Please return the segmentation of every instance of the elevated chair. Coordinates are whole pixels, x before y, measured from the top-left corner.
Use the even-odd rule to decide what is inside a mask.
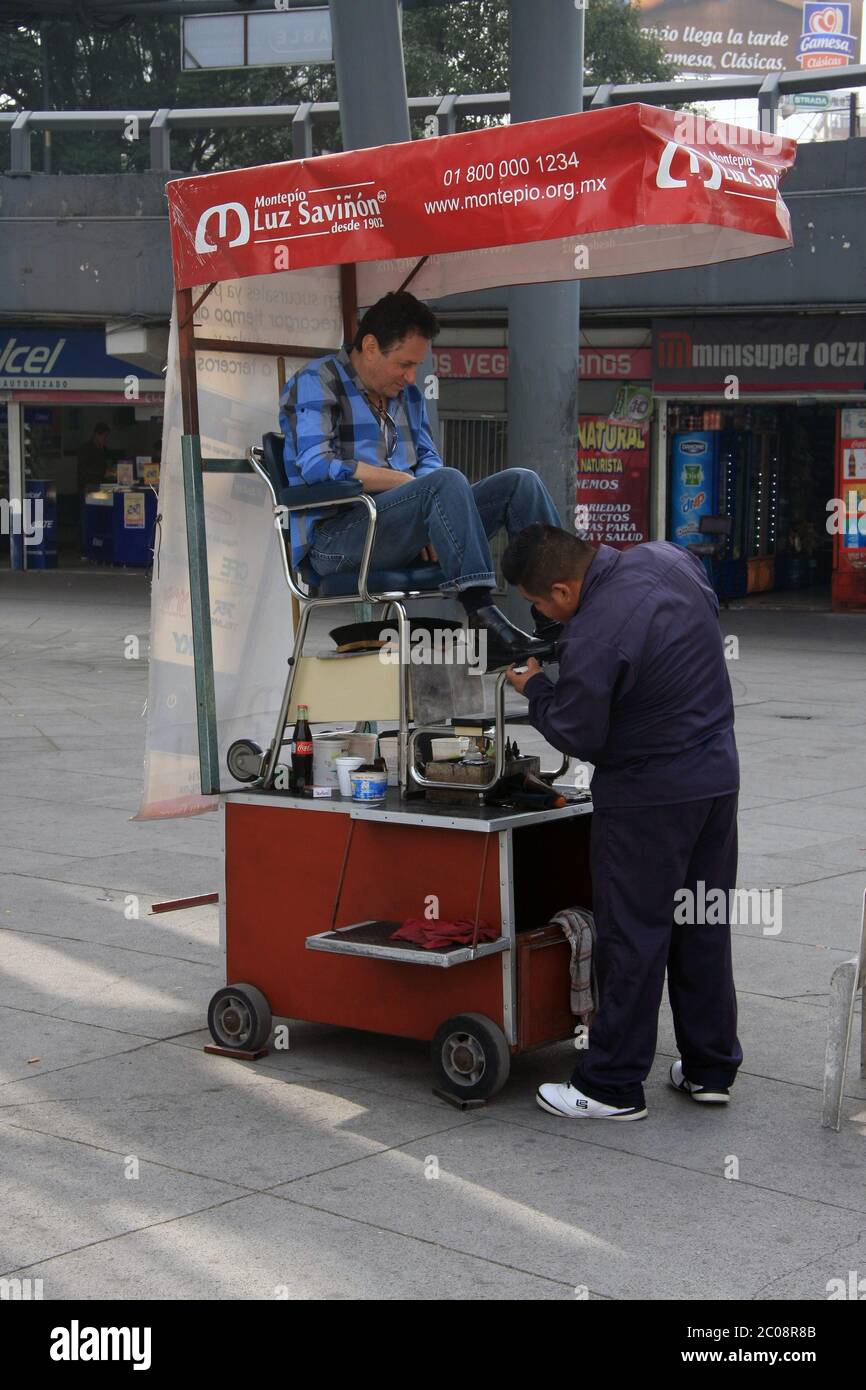
[[[284,464],[284,437],[276,432],[264,435],[261,449],[253,445],[249,452],[250,462],[269,490],[284,542],[281,551],[285,578],[291,594],[298,600],[300,618],[274,735],[265,754],[247,751],[233,758],[229,749],[229,770],[236,779],[267,789],[272,787],[281,750],[287,741],[285,729],[310,619],[317,608],[360,601],[384,605],[382,621],[395,614],[398,638],[399,724],[398,751],[398,775],[401,797],[406,795],[410,777],[417,785],[442,787],[448,783],[430,781],[415,766],[415,742],[424,734],[450,735],[453,731],[449,726],[426,726],[409,729],[409,666],[410,626],[405,607],[406,600],[439,600],[451,596],[438,589],[444,578],[438,565],[427,563],[401,569],[370,569],[377,517],[375,505],[357,480],[290,486],[286,480]],[[323,507],[364,506],[368,514],[368,527],[359,571],[319,576],[305,560],[297,570],[292,564],[290,532],[286,523],[290,515]],[[490,782],[478,787],[479,794],[488,789],[502,776],[504,765],[504,694],[505,672],[498,674],[495,699],[496,754]],[[245,744],[242,739],[233,749]]]

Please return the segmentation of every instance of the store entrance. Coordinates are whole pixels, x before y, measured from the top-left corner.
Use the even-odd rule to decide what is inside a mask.
[[[25,569],[86,568],[101,565],[148,567],[152,557],[152,536],[158,478],[162,430],[161,407],[147,408],[112,404],[59,405],[52,403],[23,406],[23,443],[25,470],[25,500],[28,522],[23,556]],[[0,453],[8,496],[9,477],[8,422],[3,420]],[[10,536],[4,534],[0,565],[7,568],[12,562]],[[41,526],[37,541],[33,524],[38,510]]]
[[[786,603],[829,607],[833,540],[826,527],[827,501],[834,495],[837,407],[834,403],[738,403],[724,406],[677,401],[668,405],[670,539],[681,545],[696,545],[720,598],[727,600],[769,593],[788,596]],[[727,528],[712,520],[701,523],[701,517],[728,519]]]

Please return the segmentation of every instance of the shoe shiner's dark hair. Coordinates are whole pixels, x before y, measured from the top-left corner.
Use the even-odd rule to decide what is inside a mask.
[[[540,597],[546,596],[557,582],[582,578],[589,566],[595,553],[595,547],[562,529],[542,523],[534,523],[513,537],[506,548],[502,562],[503,575],[510,584],[519,585],[529,594]]]
[[[427,306],[406,290],[388,293],[367,310],[361,320],[351,346],[360,351],[365,335],[374,334],[381,351],[386,351],[395,344],[414,332],[429,340],[435,339],[440,327],[437,318]]]

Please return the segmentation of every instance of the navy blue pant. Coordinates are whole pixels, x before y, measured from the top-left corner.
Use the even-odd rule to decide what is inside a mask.
[[[674,919],[677,891],[687,887],[700,899],[697,883],[728,892],[735,887],[737,867],[737,792],[724,796],[671,805],[594,811],[591,832],[591,866],[597,937],[595,962],[599,989],[599,1009],[590,1027],[588,1047],[580,1053],[571,1083],[591,1098],[614,1105],[644,1105],[643,1083],[655,1057],[658,1015],[666,968],[677,1043],[688,1081],[727,1087],[732,1083],[743,1057],[737,1036],[737,1006],[732,971],[730,925],[677,924]]]

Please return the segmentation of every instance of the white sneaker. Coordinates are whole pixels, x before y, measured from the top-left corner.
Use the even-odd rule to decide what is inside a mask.
[[[729,1104],[730,1096],[727,1088],[716,1086],[703,1086],[699,1084],[690,1082],[684,1077],[681,1059],[678,1059],[672,1063],[670,1070],[670,1082],[674,1088],[687,1094],[697,1102],[713,1104]]]
[[[646,1107],[625,1107],[619,1108],[588,1097],[569,1083],[545,1083],[539,1087],[536,1096],[537,1103],[543,1110],[558,1116],[581,1119],[626,1120],[636,1120],[645,1118],[647,1114]]]

